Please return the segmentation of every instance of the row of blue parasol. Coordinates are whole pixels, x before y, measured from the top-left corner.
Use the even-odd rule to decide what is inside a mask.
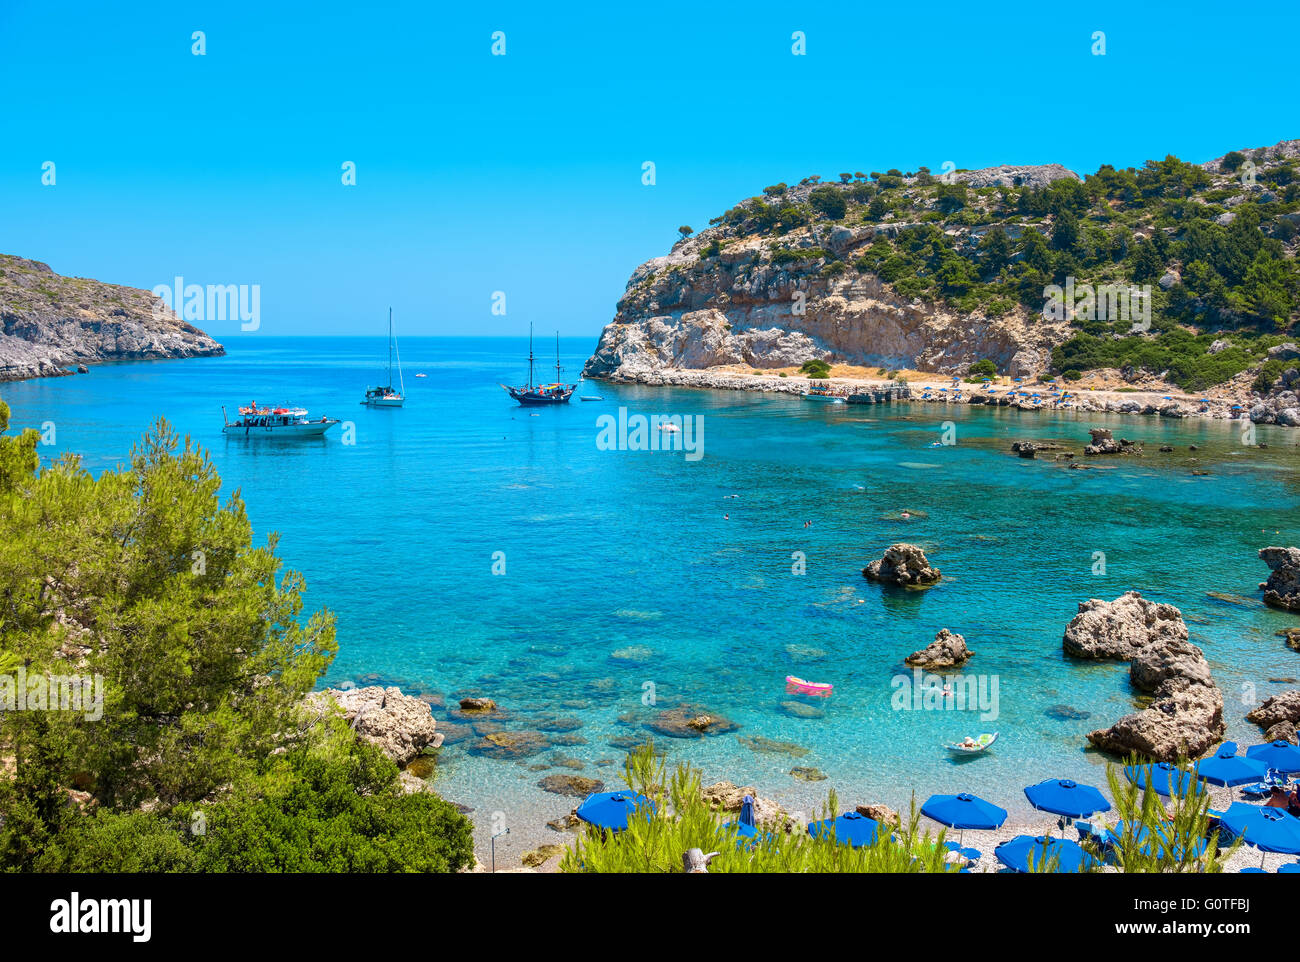
[[[1126,776],[1140,788],[1150,787],[1160,795],[1184,794],[1194,778],[1227,788],[1261,780],[1272,770],[1286,774],[1300,773],[1300,748],[1281,740],[1248,748],[1245,758],[1236,754],[1237,744],[1226,741],[1213,756],[1183,770],[1167,763],[1125,767]],[[1300,854],[1300,820],[1281,809],[1234,802],[1220,817],[1220,824],[1227,833],[1264,852]],[[1016,873],[1052,865],[1060,872],[1075,872],[1096,865],[1096,859],[1074,841],[1046,836],[1020,835],[995,847],[996,860]],[[1006,810],[973,794],[964,792],[953,795],[933,795],[922,805],[921,814],[960,833],[953,850],[968,858],[979,858],[977,850],[963,848],[964,831],[999,829],[1009,815]],[[1024,789],[1025,797],[1035,809],[1069,819],[1085,818],[1111,810],[1111,804],[1098,789],[1067,779],[1049,779]],[[656,811],[653,800],[631,791],[594,792],[576,809],[577,818],[612,832],[626,830],[629,817],[642,808],[648,817]],[[871,844],[889,833],[879,822],[858,812],[846,812],[835,818],[810,822],[807,832],[814,837],[832,837],[839,843],[856,847]],[[741,844],[761,837],[755,822],[753,798],[745,795],[738,819],[724,827],[734,829]],[[1125,830],[1122,822],[1107,834],[1116,841]],[[1139,827],[1137,842],[1145,842],[1148,829]],[[1299,864],[1285,867],[1279,871],[1300,872]],[[1206,845],[1202,840],[1192,854],[1199,855]]]

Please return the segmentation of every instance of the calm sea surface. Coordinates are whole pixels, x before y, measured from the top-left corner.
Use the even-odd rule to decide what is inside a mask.
[[[504,729],[551,728],[556,747],[517,761],[474,755],[471,733],[443,751],[438,778],[446,795],[485,813],[538,824],[574,804],[535,786],[543,775],[570,771],[615,782],[624,747],[657,710],[687,702],[739,723],[734,735],[659,741],[715,778],[754,783],[793,806],[811,806],[833,784],[845,800],[906,804],[909,794],[969,789],[1023,811],[1022,786],[1055,774],[1103,784],[1102,758],[1084,749],[1083,734],[1133,709],[1125,666],[1072,664],[1062,657],[1060,638],[1079,601],[1134,590],[1181,607],[1227,696],[1230,738],[1258,741],[1244,703],[1294,685],[1269,680],[1300,675],[1300,659],[1275,633],[1300,621],[1259,604],[1259,546],[1300,541],[1300,461],[1293,432],[1261,426],[1267,450],[1241,447],[1234,429],[1221,423],[925,406],[824,406],[782,396],[584,383],[579,390],[605,399],[533,412],[516,406],[497,384],[524,380],[526,340],[406,338],[401,344],[408,401],[404,410],[370,410],[357,403],[385,360],[384,339],[251,337],[231,339],[227,358],[96,366],[89,375],[0,385],[18,428],[54,422],[58,443],[46,455],[76,450],[94,472],[114,467],[160,414],[210,450],[228,489],[240,488],[259,536],[278,530],[285,564],[306,575],[308,608],[327,607],[337,614],[341,649],[327,683],[391,683],[432,698],[486,693],[510,711]],[[978,652],[966,669],[997,684],[997,718],[981,719],[977,711],[894,710],[890,703],[903,658],[947,626]],[[223,437],[221,411],[251,400],[292,403],[353,423],[355,441],[261,442]],[[632,413],[702,416],[704,458],[689,462],[682,453],[599,450],[597,418],[622,406]],[[1087,472],[1013,456],[1009,444],[1026,437],[1079,441],[1100,424],[1145,443],[1145,458],[1100,460]],[[946,578],[928,593],[892,592],[863,581],[860,568],[899,539],[921,544]],[[783,682],[788,673],[836,686],[818,718],[793,714]],[[993,753],[965,763],[951,761],[941,744],[983,731],[1001,733]],[[594,342],[575,338],[561,347],[573,378]],[[788,774],[793,765],[819,768],[830,780],[805,784]],[[946,419],[955,423],[957,445],[932,448]],[[796,748],[764,752],[752,735]],[[642,704],[652,684],[657,709]]]

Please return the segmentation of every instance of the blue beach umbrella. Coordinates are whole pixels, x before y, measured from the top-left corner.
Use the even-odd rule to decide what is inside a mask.
[[[1288,863],[1279,867],[1277,871],[1278,874],[1295,874],[1300,873],[1300,863]]]
[[[941,824],[959,831],[958,847],[960,848],[965,829],[988,830],[1000,827],[1008,816],[1007,811],[975,795],[965,792],[954,795],[937,794],[930,797],[921,808],[922,814]]]
[[[1268,768],[1288,774],[1300,772],[1300,749],[1284,740],[1279,740],[1249,747],[1246,752],[1247,757],[1263,764]]]
[[[754,815],[754,798],[750,795],[746,794],[743,798],[741,812],[739,818],[739,824],[749,827],[755,827],[756,823]]]
[[[1152,765],[1138,765],[1126,766],[1124,770],[1126,777],[1141,789],[1145,789],[1148,783],[1157,794],[1168,797],[1175,793],[1180,795],[1185,794],[1189,785],[1194,779],[1194,773],[1177,767],[1167,762],[1162,762]]]
[[[847,812],[835,818],[813,822],[808,825],[808,833],[814,837],[829,837],[833,831],[836,842],[854,847],[869,845],[880,835],[885,833],[878,822],[857,812]]]
[[[1270,808],[1234,801],[1220,819],[1221,826],[1230,834],[1259,849],[1262,853],[1269,852],[1292,854],[1300,854],[1300,820],[1280,808]],[[1261,853],[1261,866],[1263,865],[1263,857]]]
[[[1029,872],[1032,866],[1041,866],[1054,857],[1058,860],[1056,871],[1063,873],[1076,873],[1085,865],[1091,867],[1096,865],[1096,860],[1085,852],[1077,843],[1065,839],[1020,835],[998,845],[993,852],[997,861],[1016,872],[1023,873]]]
[[[626,790],[594,793],[590,794],[575,811],[576,817],[597,827],[614,831],[626,830],[628,826],[628,817],[640,807],[648,808],[647,817],[656,810],[654,803],[649,797]]]
[[[1135,830],[1135,838],[1143,854],[1148,854],[1151,850],[1150,838],[1151,832],[1146,825],[1138,825]],[[1182,847],[1174,845],[1166,827],[1162,825],[1156,829],[1157,836],[1165,843],[1166,847],[1172,848],[1174,857],[1181,857],[1183,853]],[[1111,844],[1123,837],[1126,830],[1126,825],[1125,821],[1119,821],[1110,831]],[[1208,843],[1205,838],[1199,838],[1193,843],[1191,857],[1200,857],[1206,850]]]
[[[1197,774],[1200,779],[1215,785],[1231,787],[1262,780],[1267,773],[1267,765],[1254,759],[1235,755],[1236,746],[1231,743],[1225,743],[1213,757],[1201,761],[1197,767]]]
[[[1111,809],[1111,805],[1099,790],[1090,786],[1080,785],[1069,779],[1049,779],[1024,789],[1025,796],[1035,809],[1070,818],[1080,818]]]

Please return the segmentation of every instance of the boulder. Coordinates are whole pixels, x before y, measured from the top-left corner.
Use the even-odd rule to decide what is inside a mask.
[[[1294,745],[1297,744],[1297,724],[1289,722],[1280,722],[1267,730],[1264,736],[1264,742],[1284,741]]]
[[[1246,719],[1262,728],[1270,729],[1282,723],[1290,726],[1292,736],[1300,722],[1300,690],[1292,690],[1266,699],[1262,704],[1247,714]]]
[[[496,711],[497,707],[495,701],[489,698],[479,697],[469,697],[460,699],[459,704],[461,712],[465,714],[486,713]]]
[[[754,801],[754,814],[756,824],[788,831],[795,825],[794,819],[774,801],[760,797],[752,786],[742,787],[727,781],[722,781],[700,788],[701,797],[714,810],[731,813],[741,811],[744,796],[749,795]]]
[[[882,825],[895,829],[901,828],[901,817],[898,812],[886,805],[880,803],[856,806],[857,813],[874,820]]]
[[[1134,686],[1143,691],[1152,692],[1167,684],[1179,688],[1191,685],[1213,686],[1210,668],[1200,648],[1188,641],[1171,639],[1166,642],[1150,644],[1140,649],[1130,661],[1130,677]]]
[[[470,748],[472,754],[503,760],[527,758],[552,748],[551,741],[542,733],[523,731],[488,732]]]
[[[377,745],[387,757],[400,765],[406,764],[428,747],[441,747],[442,740],[428,704],[416,697],[405,695],[396,687],[371,686],[351,689],[328,689],[311,697],[319,703],[321,698],[329,698],[341,708],[345,718],[359,738]]]
[[[913,544],[900,543],[889,546],[881,559],[871,562],[863,571],[863,576],[870,580],[907,587],[929,587],[939,582],[942,572],[931,566],[921,548]]]
[[[937,633],[933,642],[925,648],[914,652],[905,659],[906,665],[931,669],[954,667],[962,664],[975,653],[968,649],[963,636],[951,632],[945,627]]]
[[[1216,686],[1192,685],[1174,692],[1162,687],[1157,699],[1145,710],[1125,716],[1108,729],[1099,729],[1088,734],[1088,740],[1096,747],[1106,752],[1123,757],[1133,754],[1155,761],[1175,761],[1182,757],[1193,759],[1200,757],[1216,747],[1222,740],[1226,729],[1223,718],[1223,696]]]
[[[1300,548],[1271,546],[1259,550],[1259,556],[1270,568],[1271,573],[1267,581],[1259,585],[1264,592],[1265,604],[1285,610],[1300,612]]]
[[[1171,605],[1145,600],[1137,591],[1131,591],[1110,602],[1094,599],[1079,604],[1079,611],[1066,628],[1062,645],[1066,653],[1077,658],[1130,660],[1141,650],[1152,645],[1163,647],[1188,640],[1188,631],[1179,609]]]

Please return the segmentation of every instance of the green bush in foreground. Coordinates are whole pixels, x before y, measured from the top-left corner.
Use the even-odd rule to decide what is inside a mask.
[[[932,836],[919,830],[920,817],[914,801],[906,825],[869,846],[856,848],[835,843],[830,837],[814,838],[800,827],[790,834],[760,826],[760,840],[739,846],[734,832],[722,826],[736,815],[714,812],[701,795],[700,771],[683,762],[669,775],[666,763],[649,743],[629,754],[625,763],[625,782],[632,790],[655,801],[655,814],[633,816],[626,831],[610,833],[588,826],[561,860],[560,871],[572,873],[682,873],[682,854],[693,848],[718,855],[709,863],[709,873],[875,873],[958,872],[958,866],[945,861],[945,829]],[[1115,871],[1127,873],[1221,873],[1223,862],[1236,848],[1217,852],[1217,836],[1210,837],[1202,855],[1195,856],[1196,843],[1207,838],[1209,795],[1196,781],[1183,795],[1170,798],[1170,818],[1158,795],[1148,787],[1142,792],[1123,778],[1117,765],[1107,765],[1107,777],[1117,817],[1125,822],[1108,864],[1101,864],[1101,852],[1089,842],[1083,845],[1098,861],[1086,872]],[[1033,873],[1056,872],[1060,861],[1053,857],[1032,865]],[[819,819],[836,817],[838,801],[833,790]]]
[[[282,570],[274,536],[258,548],[239,495],[219,500],[221,481],[205,453],[159,422],[122,467],[94,477],[71,455],[38,472],[35,431],[0,439],[0,669],[102,678],[103,710],[0,711],[0,772],[0,871],[452,871],[472,860],[467,821],[434,796],[400,794],[397,768],[371,746],[362,746],[339,719],[308,719],[302,701],[327,670],[337,649],[331,614],[302,615],[303,578]],[[8,408],[0,402],[0,433],[8,428]]]
[[[607,834],[589,826],[559,862],[562,872],[615,873],[681,873],[683,854],[691,848],[720,853],[709,865],[709,873],[875,873],[956,872],[959,867],[945,863],[944,832],[935,837],[919,833],[919,816],[914,807],[907,825],[896,832],[897,842],[886,836],[871,845],[858,848],[837,844],[830,838],[814,838],[802,830],[789,835],[775,831],[752,846],[738,847],[734,833],[721,827],[735,816],[714,812],[700,794],[700,771],[681,763],[669,777],[664,760],[656,756],[652,744],[630,753],[625,764],[625,777],[629,788],[654,800],[660,815],[648,818],[631,817],[627,831]],[[832,791],[825,810],[818,817],[835,818],[837,799]]]

